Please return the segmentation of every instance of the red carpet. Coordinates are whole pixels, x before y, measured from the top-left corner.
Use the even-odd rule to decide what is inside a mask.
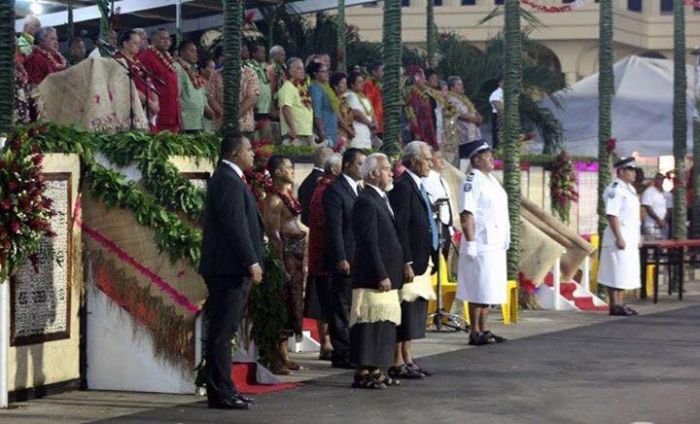
[[[591,296],[583,296],[581,297],[572,295],[576,289],[576,284],[573,282],[560,282],[560,294],[566,299],[573,302],[579,310],[588,311],[607,311],[609,307],[604,305],[600,306],[595,305]],[[545,284],[549,286],[553,286],[553,279],[551,273],[545,277]]]
[[[299,383],[260,384],[256,383],[256,372],[257,364],[253,363],[234,363],[232,367],[232,378],[236,386],[241,393],[254,395],[277,392],[288,390],[298,387]]]

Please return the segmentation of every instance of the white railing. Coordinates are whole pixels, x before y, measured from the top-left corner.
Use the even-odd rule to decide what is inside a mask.
[[[553,299],[553,310],[560,310],[560,295],[561,297],[560,290],[561,277],[560,268],[560,260],[561,259],[557,258],[552,271],[553,279],[553,292],[554,290]]]
[[[7,408],[9,404],[8,394],[9,384],[9,371],[8,367],[9,363],[8,359],[10,335],[10,315],[9,311],[10,307],[10,284],[8,280],[4,282],[0,281],[0,408]]]

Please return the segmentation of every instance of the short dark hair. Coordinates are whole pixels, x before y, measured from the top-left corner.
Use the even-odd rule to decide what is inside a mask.
[[[256,43],[251,43],[249,46],[249,51],[251,54],[251,55],[258,51],[258,50],[263,49],[264,51],[264,46],[260,44]]]
[[[432,75],[436,75],[437,73],[434,69],[430,68],[426,68],[424,72],[425,79],[428,80]]]
[[[330,86],[334,88],[338,86],[340,82],[344,79],[347,79],[347,74],[343,72],[336,72],[331,75],[329,82]]]
[[[348,87],[349,87],[353,86],[356,82],[358,78],[362,77],[362,74],[359,72],[351,72],[347,78]]]
[[[232,132],[224,136],[221,143],[221,151],[220,153],[222,158],[227,158],[232,154],[238,151],[242,146],[243,138],[242,134],[237,132]]]
[[[355,160],[358,155],[362,155],[366,154],[360,149],[356,148],[349,148],[343,153],[342,162],[342,168],[345,169],[345,167],[351,165]]]
[[[315,78],[315,74],[320,71],[323,67],[323,66],[324,65],[319,62],[312,62],[314,61],[310,62],[306,69],[306,73],[312,78]]]
[[[191,40],[185,40],[180,43],[178,47],[178,52],[180,55],[184,51],[187,46],[191,44],[196,46],[196,44]]]
[[[132,29],[128,29],[128,30],[123,31],[119,34],[118,39],[118,48],[122,48],[124,43],[130,41],[132,35],[138,35],[138,33]]]
[[[369,72],[373,72],[383,66],[383,63],[381,62],[372,62],[374,63],[370,64],[369,69],[368,67]]]
[[[267,165],[267,169],[271,176],[273,176],[276,170],[280,168],[283,164],[285,160],[289,160],[291,163],[291,157],[284,155],[272,155],[268,160]]]

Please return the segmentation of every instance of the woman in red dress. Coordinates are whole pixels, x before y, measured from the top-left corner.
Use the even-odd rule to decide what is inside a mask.
[[[139,99],[144,107],[147,106],[149,126],[153,132],[157,127],[155,121],[160,109],[158,98],[155,88],[145,68],[136,56],[140,53],[141,37],[136,31],[128,30],[119,35],[118,42],[119,51],[116,55],[117,58],[125,60],[133,77],[133,81],[138,91]]]

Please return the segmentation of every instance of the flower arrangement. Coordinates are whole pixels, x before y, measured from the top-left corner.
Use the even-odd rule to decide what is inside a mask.
[[[0,282],[13,273],[14,270],[26,260],[30,260],[34,268],[38,273],[38,252],[44,237],[54,237],[55,233],[51,230],[50,220],[56,213],[52,209],[52,200],[44,196],[46,184],[41,174],[43,158],[36,144],[30,144],[29,137],[14,137],[0,154]]]
[[[518,275],[519,291],[519,301],[521,308],[535,310],[540,309],[536,296],[537,288],[532,280],[527,279],[521,271]]]
[[[578,193],[576,187],[577,180],[573,164],[568,154],[563,150],[555,159],[552,166],[552,170],[550,188],[552,203],[552,210],[564,223],[568,223],[571,204],[578,201]]]

